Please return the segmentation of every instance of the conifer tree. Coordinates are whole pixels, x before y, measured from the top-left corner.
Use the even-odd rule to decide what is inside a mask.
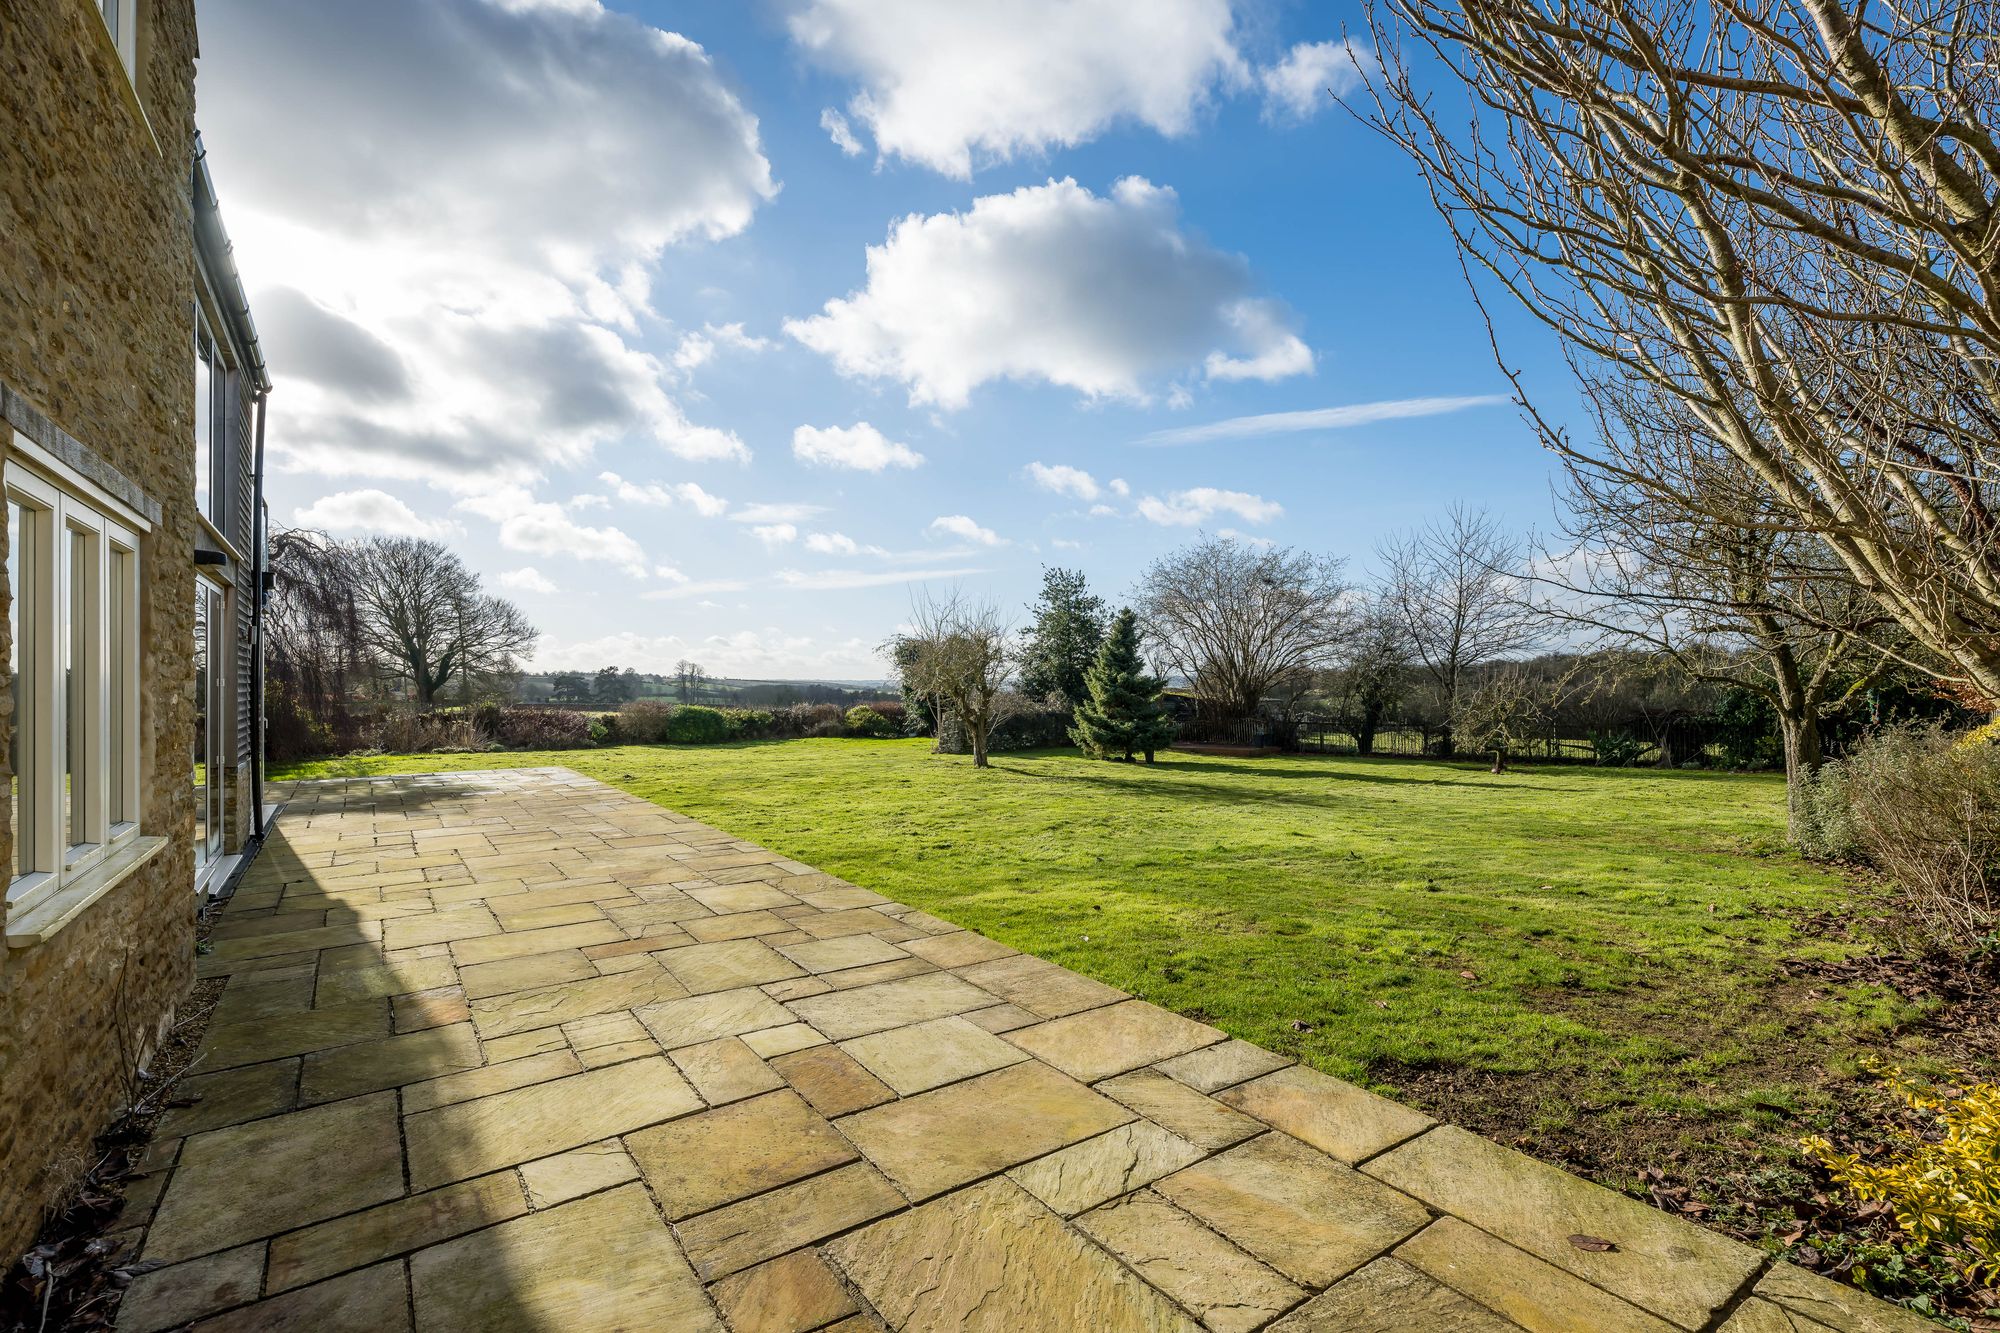
[[[1077,706],[1071,738],[1088,753],[1098,758],[1117,758],[1130,763],[1137,751],[1151,764],[1155,751],[1170,742],[1175,727],[1158,703],[1163,682],[1146,674],[1140,656],[1136,616],[1129,608],[1121,611],[1112,623],[1095,660],[1085,677],[1089,700]]]

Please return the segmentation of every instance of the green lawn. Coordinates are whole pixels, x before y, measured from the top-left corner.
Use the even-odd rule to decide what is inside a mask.
[[[1686,1142],[1771,1139],[1773,1108],[1815,1103],[1825,1072],[1849,1069],[1860,1044],[1878,1045],[1908,1010],[1882,992],[1787,981],[1776,974],[1779,959],[1834,955],[1849,947],[1795,931],[1795,918],[1853,904],[1856,889],[1782,849],[1782,784],[1773,776],[1552,767],[1492,776],[1481,765],[1309,756],[1243,760],[1171,756],[1152,768],[1086,761],[1067,751],[999,755],[986,773],[917,742],[821,740],[699,748],[628,747],[576,752],[362,757],[301,766],[275,776],[334,776],[562,764],[1340,1075],[1389,1088],[1494,1132],[1662,1132]],[[1473,1104],[1440,1091],[1446,1076],[1474,1078]]]

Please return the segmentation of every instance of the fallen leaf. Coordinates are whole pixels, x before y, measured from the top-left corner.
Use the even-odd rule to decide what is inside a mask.
[[[1567,1238],[1569,1243],[1577,1249],[1589,1252],[1608,1252],[1617,1250],[1615,1243],[1606,1239],[1582,1233],[1575,1233]]]
[[[1458,975],[1463,978],[1470,980],[1478,980],[1476,973],[1470,970],[1461,970]]]
[[[1380,999],[1376,999],[1371,1002],[1378,1008],[1386,1011],[1389,1007],[1387,1002]]]

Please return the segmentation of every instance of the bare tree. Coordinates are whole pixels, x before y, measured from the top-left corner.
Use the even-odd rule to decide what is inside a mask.
[[[431,708],[454,678],[469,683],[482,675],[512,670],[514,658],[532,647],[537,633],[513,603],[482,593],[478,578],[454,551],[434,540],[379,536],[352,547],[356,582],[357,629],[360,641],[385,662],[396,677],[408,680],[419,707]]]
[[[683,703],[691,703],[698,699],[703,688],[709,678],[703,667],[691,660],[683,659],[675,663],[674,676],[677,697]]]
[[[1768,701],[1779,724],[1786,769],[1791,833],[1798,837],[1806,784],[1822,763],[1821,724],[1891,664],[1902,637],[1892,617],[1859,587],[1816,538],[1793,527],[1790,514],[1728,448],[1707,437],[1675,401],[1646,389],[1599,384],[1592,395],[1603,450],[1619,464],[1612,470],[1571,461],[1563,551],[1545,551],[1534,576],[1545,615],[1597,631],[1600,640],[1663,657],[1693,679],[1748,689]],[[1635,473],[1679,478],[1679,501],[1628,479]]]
[[[1466,257],[1559,334],[1584,382],[1640,382],[1673,399],[1765,488],[1791,530],[1809,533],[1958,681],[1992,705],[2000,699],[2000,535],[1994,492],[2000,440],[2000,22],[1993,0],[1928,0],[1887,8],[1807,0],[1385,0],[1370,20],[1384,59],[1370,75],[1375,123],[1414,157]],[[1406,46],[1425,48],[1466,83],[1473,106],[1449,127],[1414,80],[1423,63]],[[1567,457],[1617,469],[1619,460],[1535,417],[1546,445]],[[1675,477],[1630,472],[1628,481],[1686,502]]]
[[[1455,726],[1467,672],[1479,664],[1516,655],[1535,644],[1542,626],[1520,576],[1520,552],[1488,513],[1454,505],[1442,519],[1385,546],[1379,554],[1385,568],[1385,596],[1400,623],[1409,652],[1438,693],[1445,721],[1440,734],[1441,754],[1453,754]]]
[[[1559,660],[1560,671],[1554,674],[1535,665],[1516,661],[1501,662],[1481,673],[1480,678],[1467,684],[1458,695],[1452,716],[1453,729],[1476,750],[1492,755],[1492,774],[1508,773],[1509,758],[1530,742],[1546,737],[1584,663],[1582,659]]]
[[[1325,675],[1324,692],[1332,699],[1341,725],[1353,735],[1359,755],[1373,754],[1377,731],[1407,693],[1411,666],[1406,637],[1395,604],[1379,589],[1360,606],[1353,631],[1340,650],[1335,667]]]
[[[1237,539],[1207,536],[1154,562],[1141,576],[1135,601],[1156,661],[1189,684],[1197,700],[1205,730],[1217,737],[1254,719],[1267,698],[1302,694],[1314,670],[1327,666],[1351,628],[1350,588],[1342,579],[1343,561],[1290,548],[1261,548]]]
[[[941,704],[940,729],[947,713],[965,728],[975,767],[988,767],[988,745],[993,729],[1021,699],[1006,688],[1015,670],[1010,629],[994,605],[970,602],[956,592],[940,599],[921,594],[912,606],[912,630],[887,645],[907,690]]]

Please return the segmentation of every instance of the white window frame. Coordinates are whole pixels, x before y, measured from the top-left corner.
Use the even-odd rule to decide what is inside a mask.
[[[96,7],[129,78],[136,79],[138,14],[139,0],[89,0]]]
[[[5,464],[4,489],[8,499],[37,513],[30,564],[35,584],[27,605],[35,620],[24,624],[20,654],[35,661],[31,691],[21,707],[32,711],[31,750],[15,780],[35,792],[28,811],[34,822],[31,863],[6,886],[7,917],[22,916],[89,873],[140,834],[137,817],[112,820],[112,813],[136,816],[138,806],[138,599],[140,547],[136,531],[12,458]],[[85,642],[90,677],[81,710],[86,753],[83,789],[71,797],[82,802],[82,838],[74,842],[64,816],[65,757],[70,723],[63,681],[61,649],[72,629],[70,534],[83,535],[91,550]],[[109,582],[114,551],[131,557],[124,563],[122,662],[111,662]],[[124,700],[122,735],[112,736],[110,702],[115,688]],[[112,746],[120,752],[121,792],[111,792]]]

